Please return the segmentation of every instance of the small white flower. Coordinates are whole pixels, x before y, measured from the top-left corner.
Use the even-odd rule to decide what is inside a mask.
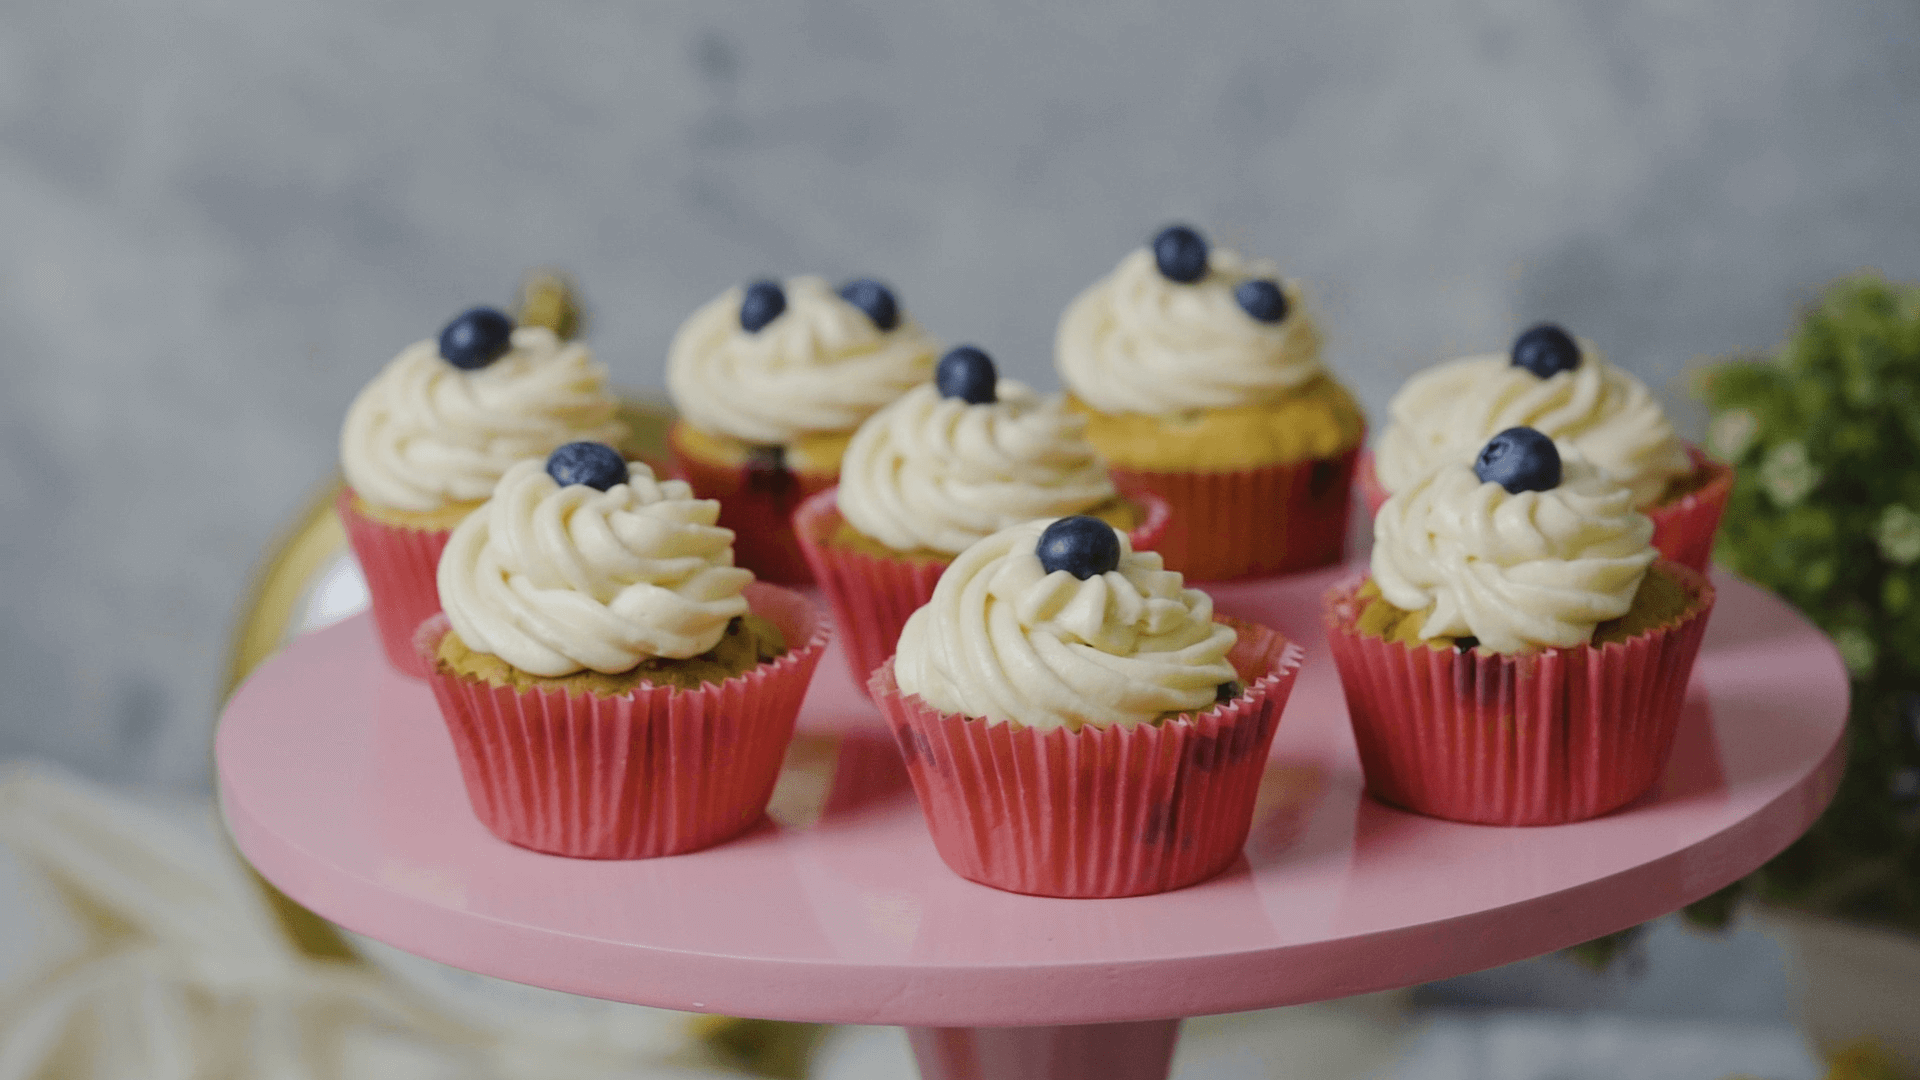
[[[1713,454],[1724,461],[1736,461],[1747,450],[1758,430],[1758,419],[1750,410],[1739,408],[1729,408],[1713,417],[1708,429],[1708,445]]]
[[[1822,477],[1820,470],[1813,465],[1803,444],[1797,441],[1789,441],[1775,446],[1767,452],[1760,465],[1759,476],[1762,487],[1780,509],[1788,509],[1800,503],[1817,487]]]
[[[1901,566],[1909,565],[1920,559],[1920,515],[1903,505],[1893,504],[1886,508],[1876,528],[1876,539],[1882,555],[1890,562]]]
[[[1871,673],[1877,658],[1877,646],[1873,639],[1866,631],[1853,627],[1847,627],[1836,631],[1833,636],[1834,643],[1849,671],[1857,678],[1864,678]]]

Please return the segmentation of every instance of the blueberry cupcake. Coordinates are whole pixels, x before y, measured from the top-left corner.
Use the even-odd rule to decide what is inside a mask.
[[[795,514],[794,529],[815,576],[832,604],[850,666],[859,686],[890,653],[907,618],[931,597],[936,580],[956,554],[998,530],[1028,520],[1090,514],[1128,533],[1136,550],[1152,549],[1169,519],[1163,502],[1150,494],[1123,495],[1111,480],[1106,462],[1084,437],[1085,418],[1068,409],[1060,395],[1043,396],[1015,380],[1000,378],[991,359],[975,346],[960,346],[941,358],[934,382],[918,386],[865,421],[848,446],[837,487],[809,498]]]
[[[1056,362],[1073,406],[1089,416],[1088,438],[1111,462],[1122,486],[1155,492],[1168,502],[1173,521],[1159,548],[1170,566],[1191,578],[1212,580],[1295,571],[1336,562],[1343,553],[1354,460],[1365,433],[1364,417],[1352,396],[1320,365],[1320,333],[1303,305],[1299,282],[1281,278],[1273,264],[1209,246],[1192,228],[1172,225],[1069,304],[1057,329]]]
[[[541,458],[560,445],[577,440],[619,441],[627,432],[617,419],[618,401],[606,385],[606,372],[583,343],[564,341],[545,326],[515,326],[504,313],[478,307],[449,322],[437,339],[418,342],[403,350],[354,398],[343,425],[339,452],[346,485],[335,504],[368,582],[374,618],[388,660],[402,673],[424,675],[411,643],[415,630],[439,608],[434,586],[435,566],[452,528],[484,502],[509,467],[527,458]]]
[[[754,581],[751,572],[733,565],[732,533],[718,526],[719,504],[694,498],[685,481],[657,481],[649,468],[604,444],[580,442],[508,468],[487,503],[456,526],[439,562],[437,580],[444,612],[421,627],[414,641],[454,743],[474,811],[500,839],[535,850],[574,857],[625,859],[675,854],[709,846],[740,834],[761,820],[810,677],[826,644],[827,627],[803,596]]]
[[[1409,380],[1390,402],[1390,422],[1370,460],[1362,465],[1361,484],[1373,511],[1392,494],[1407,488],[1438,464],[1466,458],[1494,433],[1524,425],[1574,447],[1598,471],[1630,491],[1634,507],[1654,520],[1654,544],[1666,557],[1697,569],[1706,569],[1716,529],[1732,487],[1733,471],[1681,440],[1654,395],[1637,377],[1611,364],[1591,342],[1575,339],[1558,326],[1541,323],[1518,336],[1508,353],[1467,357],[1431,368]]]
[[[667,387],[680,416],[669,434],[676,469],[702,497],[720,500],[723,524],[736,532],[740,562],[769,581],[806,582],[810,572],[792,534],[789,517],[804,498],[834,485],[848,441],[863,420],[932,374],[938,347],[899,306],[892,292],[875,280],[859,279],[836,291],[819,277],[803,276],[731,289],[695,312],[678,331],[668,354]]]
[[[1524,426],[1499,433],[1473,458],[1432,469],[1385,503],[1376,517],[1370,577],[1332,589],[1327,598],[1327,626],[1370,792],[1385,802],[1450,820],[1502,825],[1558,824],[1602,815],[1645,793],[1663,772],[1715,593],[1702,574],[1661,557],[1651,543],[1653,522],[1633,508],[1633,492],[1594,467],[1573,447]]]
[[[1211,878],[1240,857],[1271,741],[1298,669],[1302,651],[1273,630],[1215,615],[1208,595],[1190,588],[1153,553],[1135,551],[1124,534],[1095,517],[1026,522],[993,534],[964,550],[940,578],[931,600],[908,620],[894,656],[875,671],[869,689],[894,731],[938,851],[952,869],[971,880],[1009,891],[1063,897],[1112,897],[1169,891]]]

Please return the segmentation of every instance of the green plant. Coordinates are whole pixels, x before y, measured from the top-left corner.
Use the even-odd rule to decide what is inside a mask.
[[[1862,274],[1831,283],[1776,356],[1723,362],[1704,371],[1697,388],[1711,410],[1707,448],[1739,471],[1714,553],[1718,563],[1782,595],[1834,639],[1853,678],[1847,769],[1833,804],[1809,832],[1747,882],[1764,899],[1861,921],[1920,931],[1920,287]]]

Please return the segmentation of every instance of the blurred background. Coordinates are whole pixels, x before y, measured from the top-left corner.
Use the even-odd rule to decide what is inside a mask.
[[[209,741],[234,621],[252,566],[332,473],[339,423],[352,394],[400,349],[474,303],[506,304],[528,267],[554,265],[576,274],[592,316],[587,338],[624,388],[659,388],[668,338],[687,312],[728,285],[765,274],[878,275],[938,337],[983,344],[1010,374],[1052,388],[1051,333],[1064,303],[1167,221],[1185,220],[1308,281],[1332,368],[1376,416],[1408,373],[1463,352],[1501,349],[1528,322],[1559,319],[1667,395],[1694,438],[1704,426],[1684,379],[1707,358],[1773,349],[1826,280],[1864,267],[1920,279],[1920,6],[1909,0],[1649,0],[1553,6],[1487,1],[1346,4],[1001,2],[929,7],[867,3],[263,3],[79,1],[0,7],[0,572],[7,594],[0,626],[0,760],[33,761],[141,798],[203,800],[211,788]],[[1785,1024],[1789,1008],[1776,946],[1758,939],[1723,962],[1680,960],[1671,981],[1537,966],[1456,988],[1455,1001],[1708,1001],[1747,1025]]]

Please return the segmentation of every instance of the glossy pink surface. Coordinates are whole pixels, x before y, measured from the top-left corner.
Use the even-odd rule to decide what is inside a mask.
[[[265,664],[231,700],[216,743],[224,810],[239,847],[266,877],[303,904],[349,928],[450,965],[564,991],[667,1007],[782,1019],[952,1027],[1082,1024],[1188,1016],[1324,999],[1455,975],[1570,945],[1675,909],[1748,873],[1805,829],[1830,798],[1839,774],[1847,690],[1844,670],[1830,643],[1777,599],[1725,574],[1670,770],[1652,794],[1601,820],[1535,830],[1467,826],[1418,817],[1366,799],[1339,687],[1318,631],[1319,596],[1343,571],[1212,588],[1222,611],[1276,626],[1306,645],[1309,658],[1282,721],[1245,858],[1216,879],[1172,894],[1116,900],[1059,900],[1007,894],[957,878],[937,858],[888,735],[836,656],[821,662],[768,826],[703,853],[637,862],[581,862],[516,849],[487,834],[470,812],[447,735],[426,686],[391,671],[364,616],[305,638]]]

